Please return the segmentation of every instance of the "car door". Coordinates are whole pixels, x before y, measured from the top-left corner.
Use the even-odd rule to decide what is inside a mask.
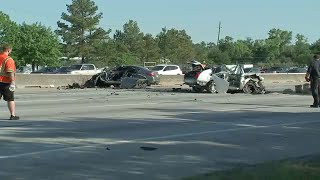
[[[87,65],[82,65],[81,69],[80,70],[79,74],[84,75],[88,74],[87,73],[87,69],[88,69]]]
[[[167,66],[164,71],[165,73],[165,75],[177,75],[178,74],[177,69],[179,69],[175,66]]]
[[[163,75],[169,75],[170,73],[170,68],[171,70],[170,66],[166,66],[163,71],[162,74]]]
[[[135,67],[128,67],[128,69],[126,71],[124,76],[129,77],[131,77],[139,72],[138,71]]]
[[[89,64],[88,66],[87,64],[87,70],[86,71],[88,72],[85,72],[89,75],[93,75],[97,73],[96,72],[95,70],[96,70],[94,65]]]
[[[228,78],[229,84],[229,89],[234,90],[238,90],[240,87],[241,83],[241,79],[244,73],[244,70],[238,65],[233,72],[229,75],[229,80]]]
[[[170,75],[178,75],[179,74],[178,69],[178,67],[176,66],[170,66],[169,76]]]

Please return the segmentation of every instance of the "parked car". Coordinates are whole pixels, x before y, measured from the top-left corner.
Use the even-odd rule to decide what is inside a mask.
[[[288,73],[286,72],[290,69],[286,67],[272,67],[268,69],[267,69],[266,73]]]
[[[68,74],[70,72],[69,68],[71,67],[68,66],[64,66],[57,69],[57,70],[51,73],[52,74]]]
[[[32,70],[32,68],[30,67],[25,66],[17,68],[17,73],[26,74],[31,74]]]
[[[31,72],[31,74],[50,74],[54,72],[59,68],[57,67],[45,67],[43,68],[42,68],[34,72]]]
[[[78,65],[73,65],[69,67],[71,68],[68,68],[68,74],[83,75],[94,75],[101,72],[101,70],[97,69],[95,65],[93,64],[80,64]]]
[[[290,69],[287,73],[306,73],[308,69],[306,68],[292,68],[294,69]]]
[[[124,78],[128,78],[132,77],[133,78],[145,80],[146,85],[150,86],[151,85],[155,84],[159,84],[160,80],[159,74],[156,72],[140,66],[121,66],[114,69],[108,70],[107,68],[102,71],[102,72],[95,75],[91,78],[91,82],[94,86],[103,87],[110,87],[111,85],[116,87],[120,87],[122,79]]]
[[[182,75],[183,73],[179,66],[177,65],[159,65],[155,66],[152,70],[156,72],[158,72],[159,75]]]
[[[253,68],[244,68],[244,73],[253,74],[258,74],[262,73],[260,69],[261,68],[257,68],[255,67]]]

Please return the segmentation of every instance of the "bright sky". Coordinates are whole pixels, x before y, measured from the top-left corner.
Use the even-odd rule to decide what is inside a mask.
[[[237,39],[242,39],[249,37],[256,39],[266,38],[269,30],[273,28],[278,28],[291,31],[295,34],[299,33],[305,35],[309,40],[309,42],[314,42],[320,38],[320,0],[94,0],[103,14],[103,18],[101,22],[101,26],[106,29],[112,28],[112,30],[121,29],[124,23],[131,19],[138,21],[139,27],[143,32],[155,35],[159,33],[162,27],[182,29],[185,29],[192,38],[194,42],[216,42],[217,38],[219,21],[222,21],[221,37],[231,36]],[[0,6],[0,10],[9,15],[11,19],[19,23],[24,22],[31,23],[38,22],[56,29],[57,27],[56,23],[60,18],[62,12],[66,12],[66,4],[70,4],[73,0],[8,0]]]

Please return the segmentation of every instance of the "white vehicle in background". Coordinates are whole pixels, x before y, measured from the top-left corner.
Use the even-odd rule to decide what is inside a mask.
[[[97,67],[93,64],[81,64],[77,65],[73,65],[69,67],[67,71],[68,71],[67,74],[80,75],[93,75],[97,74],[101,72],[101,69],[95,68]]]
[[[183,75],[183,73],[179,66],[177,65],[160,65],[162,64],[155,66],[152,70],[156,72],[160,75]]]
[[[22,66],[24,67],[20,67],[17,69],[17,73],[26,74],[31,74],[32,70],[32,68],[27,66]]]

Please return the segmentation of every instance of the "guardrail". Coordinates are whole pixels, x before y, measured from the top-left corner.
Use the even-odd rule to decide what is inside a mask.
[[[75,75],[53,74],[17,74],[17,84],[18,88],[31,87],[50,87],[66,86],[70,84],[76,83],[83,84],[93,76],[89,75]],[[305,74],[301,73],[290,74],[282,73],[275,73],[271,74],[267,73],[262,73],[264,74],[259,74],[264,78],[264,82],[266,85],[277,84],[301,84],[305,82],[304,78]],[[174,85],[183,84],[183,75],[176,75],[172,76],[160,76],[160,86],[170,86]]]

